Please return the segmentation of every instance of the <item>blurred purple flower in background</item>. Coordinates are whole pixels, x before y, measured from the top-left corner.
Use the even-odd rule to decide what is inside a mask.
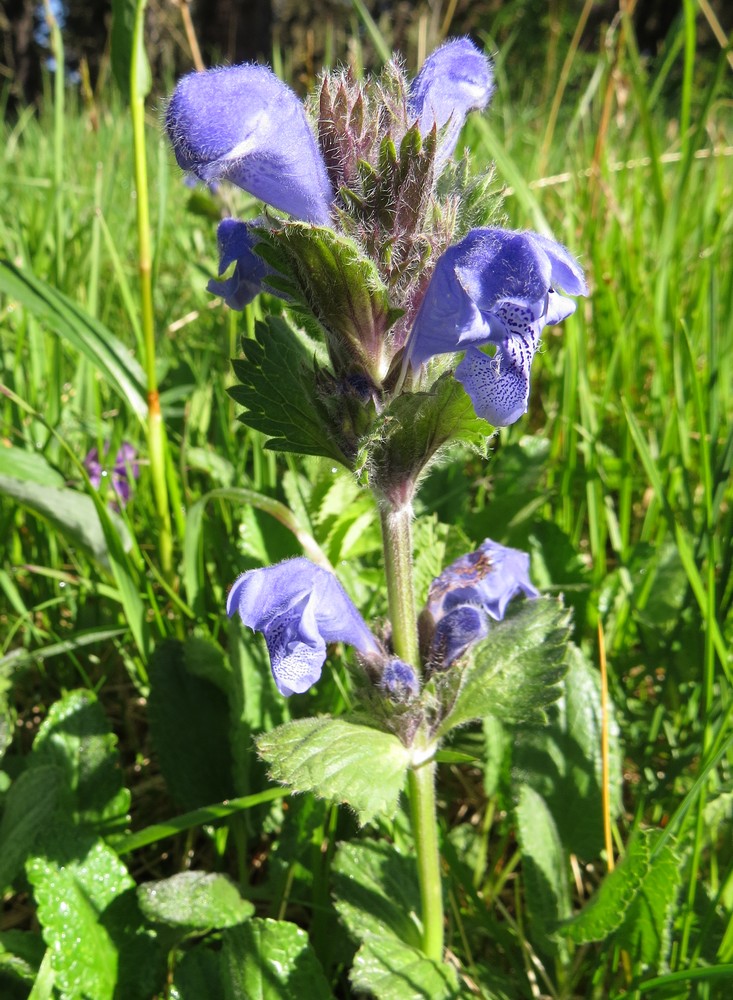
[[[131,495],[131,483],[139,477],[139,464],[137,460],[137,451],[133,445],[127,442],[123,442],[115,455],[114,463],[110,469],[105,462],[100,461],[98,449],[94,447],[89,451],[83,460],[83,464],[87,471],[90,481],[95,488],[99,489],[103,479],[108,478],[110,487],[117,498],[112,500],[110,505],[118,510],[129,502]],[[106,442],[104,446],[104,458],[108,455],[110,443]]]
[[[489,617],[497,622],[503,619],[509,602],[522,592],[528,598],[538,597],[538,592],[529,579],[529,554],[486,539],[477,550],[460,557],[444,570],[430,585],[426,609],[436,625],[431,645],[430,662],[444,669],[466,652],[471,645],[487,636],[490,628]]]
[[[411,331],[407,349],[409,362],[414,369],[435,355],[466,350],[466,354],[454,373],[472,400],[476,414],[496,426],[507,426],[519,419],[527,409],[531,367],[543,327],[560,322],[575,310],[575,303],[557,292],[556,286],[574,295],[587,294],[587,288],[581,267],[563,246],[536,233],[487,228],[472,230],[460,243],[447,249],[439,258]],[[495,345],[496,354],[491,358],[478,347]]]
[[[227,599],[227,612],[230,617],[238,612],[245,625],[263,633],[270,657],[272,672],[279,691],[284,696],[304,692],[319,680],[326,657],[326,643],[343,642],[352,645],[363,656],[380,655],[381,647],[334,574],[316,565],[304,557],[287,560],[276,565],[246,572],[235,581]]]

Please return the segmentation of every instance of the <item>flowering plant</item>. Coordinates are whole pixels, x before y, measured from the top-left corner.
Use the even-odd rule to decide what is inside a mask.
[[[376,498],[381,518],[388,619],[369,627],[334,574],[302,557],[244,573],[232,585],[226,610],[265,636],[275,683],[282,695],[301,694],[321,679],[329,643],[351,645],[359,710],[347,716],[299,719],[260,736],[257,746],[276,780],[351,805],[363,823],[395,811],[405,783],[409,789],[420,888],[422,952],[436,964],[442,961],[443,924],[434,794],[436,758],[443,739],[456,727],[491,714],[516,722],[542,720],[545,707],[557,697],[568,634],[568,616],[560,600],[541,596],[530,580],[528,555],[488,539],[435,576],[419,615],[412,571],[412,504],[421,481],[438,455],[455,442],[483,450],[494,429],[520,420],[528,406],[532,362],[544,327],[567,318],[576,306],[568,297],[587,293],[582,269],[565,247],[538,233],[508,231],[495,224],[491,172],[472,177],[466,157],[456,163],[454,155],[466,115],[486,108],[494,87],[491,61],[466,38],[448,42],[431,55],[412,82],[394,61],[376,79],[362,83],[347,72],[325,74],[315,97],[306,105],[265,66],[243,65],[189,75],[179,82],[166,111],[167,130],[179,165],[206,183],[229,181],[266,204],[255,221],[225,218],[218,227],[220,274],[208,287],[234,309],[243,309],[262,291],[279,296],[298,325],[271,315],[244,344],[231,395],[245,407],[240,420],[268,436],[267,447],[326,457],[345,465]]]

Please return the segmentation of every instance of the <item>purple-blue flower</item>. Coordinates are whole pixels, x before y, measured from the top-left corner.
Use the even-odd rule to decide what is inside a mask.
[[[191,73],[180,80],[170,100],[166,114],[166,125],[179,167],[194,173],[205,182],[228,180],[265,202],[302,220],[318,224],[328,224],[333,194],[325,166],[301,103],[295,93],[266,67],[252,64],[212,69],[203,73]]]
[[[188,74],[179,81],[166,110],[166,127],[179,165],[208,184],[228,180],[270,205],[302,221],[320,225],[335,225],[334,192],[325,162],[302,105],[295,93],[265,66],[247,64]],[[449,40],[428,58],[410,87],[405,110],[407,126],[417,123],[423,138],[436,126],[441,132],[435,167],[435,175],[453,152],[468,111],[485,107],[493,91],[493,74],[490,61],[468,38]],[[221,273],[236,260],[235,274],[224,282],[210,282],[210,290],[223,296],[231,307],[239,310],[261,290],[263,271],[252,250],[256,241],[246,229],[220,231]],[[398,134],[392,137],[399,143],[406,122],[394,121]]]
[[[407,701],[419,694],[419,682],[414,668],[399,658],[393,658],[385,664],[380,680],[380,685],[383,691],[396,701]]]
[[[557,287],[574,295],[587,294],[587,287],[581,267],[563,246],[537,233],[488,228],[473,230],[459,243],[445,251],[439,258],[412,328],[408,344],[408,360],[414,369],[435,355],[465,350],[466,354],[455,373],[473,402],[475,413],[495,426],[506,426],[518,420],[527,409],[531,367],[543,327],[560,322],[574,311],[575,303],[558,292]],[[491,357],[478,348],[493,344],[496,353]]]
[[[259,242],[259,238],[252,228],[257,223],[248,223],[230,218],[225,218],[218,226],[217,234],[219,253],[219,274],[222,275],[232,263],[236,262],[232,276],[222,281],[210,280],[206,288],[213,294],[221,296],[229,307],[235,310],[241,310],[255,298],[262,290],[264,279],[274,271],[254,250],[254,246]]]
[[[530,599],[539,595],[529,578],[529,555],[486,538],[478,549],[459,558],[443,571],[431,584],[426,608],[436,625],[431,645],[430,662],[445,669],[474,643],[486,637],[489,630],[489,618],[501,622],[511,599],[522,593]]]
[[[436,174],[452,155],[468,113],[473,110],[484,110],[493,94],[493,72],[490,60],[467,38],[450,40],[431,54],[410,86],[408,102],[408,112],[411,120],[418,119],[420,134],[426,136],[435,124],[440,131],[446,125],[436,157]]]
[[[131,482],[139,477],[139,464],[137,460],[137,451],[133,445],[127,442],[123,442],[116,453],[113,465],[109,470],[100,459],[98,449],[94,447],[90,449],[83,460],[83,464],[87,471],[91,484],[95,489],[99,489],[103,479],[109,476],[109,483],[115,497],[111,505],[116,509],[127,504],[131,495]],[[110,445],[107,441],[104,446],[104,456],[107,456]]]
[[[304,692],[319,680],[326,655],[326,644],[332,642],[343,642],[351,645],[365,657],[380,655],[380,646],[336,577],[330,572],[301,557],[287,560],[276,565],[246,572],[235,581],[227,599],[227,612],[230,617],[237,611],[245,625],[263,633],[270,657],[272,672],[278,689],[283,696]]]

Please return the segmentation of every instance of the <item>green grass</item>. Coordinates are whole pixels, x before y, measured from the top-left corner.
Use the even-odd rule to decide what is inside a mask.
[[[530,414],[498,437],[488,461],[462,455],[436,469],[425,487],[421,515],[459,526],[472,541],[491,534],[531,549],[535,579],[545,589],[564,592],[574,611],[574,637],[593,664],[599,661],[597,625],[602,624],[623,754],[624,794],[613,823],[617,853],[623,856],[636,830],[658,831],[651,858],[675,845],[677,882],[668,924],[669,946],[648,953],[632,934],[569,949],[550,946],[539,927],[531,873],[516,846],[508,773],[491,780],[478,766],[444,765],[441,774],[451,949],[486,996],[629,996],[723,997],[733,971],[732,733],[733,541],[733,171],[730,66],[700,59],[682,22],[657,61],[644,64],[627,25],[600,53],[576,53],[553,128],[541,66],[518,83],[511,39],[497,57],[498,92],[489,113],[468,125],[464,138],[481,161],[495,160],[509,225],[547,230],[578,254],[588,271],[592,294],[560,329],[548,332],[535,366]],[[70,486],[95,500],[105,558],[90,556],[89,538],[33,513],[34,501],[3,498],[0,510],[0,705],[6,691],[15,736],[3,762],[1,795],[20,771],[42,717],[64,692],[79,687],[96,693],[117,736],[125,780],[132,793],[132,834],[117,831],[115,844],[140,882],[188,867],[230,871],[265,913],[309,925],[314,945],[340,996],[348,995],[328,912],[328,866],[336,841],[356,836],[350,818],[328,807],[292,806],[300,826],[289,827],[247,745],[239,753],[234,811],[166,790],[154,753],[146,710],[151,648],[167,638],[204,637],[246,660],[246,648],[226,626],[223,609],[227,587],[242,569],[303,552],[291,524],[321,547],[366,613],[385,613],[379,589],[377,515],[351,484],[315,461],[276,457],[236,421],[228,359],[268,305],[258,301],[243,317],[229,313],[204,290],[216,267],[216,197],[184,188],[151,108],[148,129],[157,372],[168,439],[177,578],[172,586],[161,575],[144,425],[126,396],[120,373],[94,361],[108,331],[124,346],[126,367],[143,364],[130,123],[114,96],[94,117],[67,92],[62,115],[51,100],[5,124],[0,157],[0,255],[63,294],[42,312],[0,296],[0,473],[13,474],[21,451],[28,482]],[[123,513],[129,546],[83,474],[81,458],[106,440],[136,444],[144,466],[131,504]],[[251,689],[242,711],[252,732],[293,712],[340,711],[349,699],[348,685],[339,671],[300,707],[278,705],[243,667]],[[571,886],[576,909],[600,882],[606,863],[599,854],[578,860]],[[5,928],[33,929],[22,875],[5,894]],[[71,301],[96,322],[81,333],[85,348],[60,335]],[[453,748],[485,755],[481,733],[468,729]],[[221,196],[236,215],[250,209],[247,195],[229,191]],[[489,739],[500,773],[505,734]],[[388,835],[403,845],[406,836],[398,821]]]

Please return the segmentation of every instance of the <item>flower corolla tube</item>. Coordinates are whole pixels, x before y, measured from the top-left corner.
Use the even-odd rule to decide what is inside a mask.
[[[446,250],[438,260],[413,325],[407,345],[407,360],[414,369],[438,354],[466,351],[454,374],[471,398],[476,414],[498,427],[514,423],[527,410],[531,368],[543,327],[562,321],[575,310],[575,303],[557,291],[558,287],[574,295],[588,294],[582,268],[563,246],[537,233],[487,228],[472,230],[462,241]],[[480,349],[491,344],[496,351],[491,357]]]
[[[430,663],[444,670],[466,652],[468,648],[488,635],[491,619],[498,622],[503,619],[509,602],[520,593],[531,599],[539,595],[529,578],[529,555],[486,538],[477,550],[460,557],[434,579],[429,589],[426,611],[435,625],[431,646]]]
[[[227,600],[227,612],[230,617],[237,612],[246,626],[263,633],[270,657],[272,673],[279,691],[285,696],[306,691],[319,680],[326,657],[326,644],[333,642],[343,642],[352,646],[364,657],[380,656],[381,648],[360,614],[333,573],[301,557],[288,560],[272,566],[245,572],[233,584]]]

